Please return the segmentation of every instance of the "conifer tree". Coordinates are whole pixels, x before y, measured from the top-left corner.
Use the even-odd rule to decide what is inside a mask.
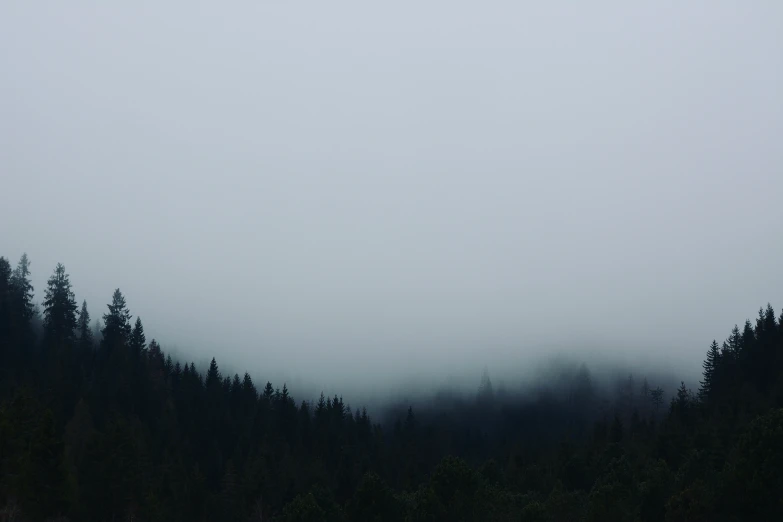
[[[700,383],[700,388],[698,394],[700,400],[704,401],[708,400],[713,392],[713,388],[715,384],[715,380],[716,370],[720,361],[720,352],[718,344],[715,339],[713,340],[707,352],[706,358],[703,363],[703,379]]]
[[[491,402],[494,397],[494,393],[491,381],[489,375],[488,370],[485,366],[480,383],[477,394],[477,399],[481,402],[486,403]]]
[[[53,274],[48,280],[43,303],[44,309],[44,327],[48,340],[68,342],[73,340],[77,324],[77,306],[68,275],[65,271],[65,267],[58,262]]]
[[[640,391],[640,396],[643,401],[647,401],[649,399],[649,395],[650,391],[647,379],[648,378],[644,377],[642,383]]]
[[[78,320],[79,344],[82,350],[87,351],[92,350],[94,341],[93,337],[93,333],[90,326],[90,315],[88,311],[86,300],[84,300],[80,311]]]
[[[25,252],[21,257],[10,279],[18,314],[24,322],[29,322],[35,314],[35,307],[33,302],[34,290],[30,276],[30,260]]]
[[[11,266],[6,258],[0,256],[0,352],[5,350],[10,337],[11,319],[12,290],[11,283],[12,271]]]
[[[124,297],[119,288],[114,291],[111,304],[107,305],[109,311],[103,317],[104,326],[102,333],[104,346],[111,348],[115,346],[119,346],[127,343],[131,334],[130,313],[126,306],[126,302]]]
[[[150,363],[152,367],[158,370],[163,370],[165,363],[165,361],[163,353],[159,343],[154,339],[152,339],[149,344],[147,351],[147,356]]]
[[[140,317],[137,317],[129,338],[129,346],[133,354],[138,357],[146,351],[146,339],[142,323]]]
[[[656,412],[660,409],[660,407],[663,403],[663,394],[664,392],[662,388],[657,387],[650,392],[650,397],[653,405]]]
[[[213,357],[206,375],[206,379],[205,384],[207,388],[212,388],[213,386],[217,386],[221,385],[222,381],[221,375],[219,371],[218,366],[214,357]]]
[[[93,324],[92,330],[93,334],[93,339],[95,343],[100,343],[103,339],[103,325],[100,318],[96,318]]]
[[[742,348],[742,335],[739,330],[738,325],[735,324],[729,337],[727,341],[728,346],[729,350],[732,355],[732,359],[735,360],[739,359],[739,355]]]

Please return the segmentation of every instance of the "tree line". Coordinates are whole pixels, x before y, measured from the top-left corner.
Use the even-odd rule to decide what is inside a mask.
[[[700,387],[693,393],[684,383],[668,392],[641,375],[618,378],[609,392],[599,387],[585,364],[560,369],[549,385],[521,394],[495,390],[486,372],[474,397],[440,395],[425,405],[390,408],[380,422],[363,408],[353,408],[338,396],[296,401],[286,385],[257,384],[249,374],[223,375],[215,358],[203,373],[193,362],[175,360],[154,340],[147,341],[141,319],[132,317],[122,291],[115,289],[96,332],[86,302],[78,306],[66,268],[58,263],[47,282],[41,306],[35,304],[30,261],[24,254],[15,266],[0,258],[0,521],[76,520],[93,521],[398,521],[704,521],[783,520],[783,321],[769,304],[760,310],[757,319],[734,327],[724,342],[708,344]]]

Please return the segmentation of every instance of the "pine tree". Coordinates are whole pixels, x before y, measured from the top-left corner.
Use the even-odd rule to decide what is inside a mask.
[[[12,313],[11,309],[12,299],[12,285],[11,281],[12,273],[11,265],[6,258],[0,256],[0,354],[4,351],[10,339],[11,331],[11,323]]]
[[[43,303],[44,309],[44,325],[47,338],[53,341],[69,342],[73,340],[77,324],[77,306],[68,275],[65,271],[65,267],[58,262],[53,274],[48,280]]]
[[[103,316],[104,327],[102,331],[103,341],[104,346],[111,348],[115,346],[123,345],[127,343],[131,334],[130,313],[126,306],[126,302],[124,297],[119,288],[114,291],[112,299],[112,303],[108,305],[109,312]]]
[[[274,393],[274,389],[271,383],[272,382],[267,382],[263,393],[264,396],[267,401],[271,401]]]
[[[412,406],[409,406],[407,413],[405,422],[404,426],[406,431],[410,432],[414,429],[416,425],[416,421]]]
[[[640,390],[640,396],[643,401],[647,401],[649,399],[649,395],[650,391],[647,379],[644,376]]]
[[[133,354],[138,357],[146,351],[146,339],[142,323],[140,317],[137,316],[136,321],[129,338],[129,346]]]
[[[92,333],[93,331],[93,339],[95,343],[101,343],[103,339],[103,325],[100,318],[96,318],[93,324]]]
[[[736,323],[727,341],[728,347],[732,356],[732,360],[738,360],[740,352],[742,348],[742,335]]]
[[[671,412],[676,414],[682,419],[686,418],[687,412],[689,411],[691,404],[691,392],[681,380],[681,385],[678,389],[675,397],[672,398],[670,408]]]
[[[93,337],[93,333],[90,326],[90,317],[87,306],[86,300],[84,300],[80,311],[78,320],[79,344],[82,350],[86,352],[92,350],[94,341]]]
[[[714,339],[710,346],[703,364],[703,379],[700,383],[700,388],[698,394],[699,399],[702,401],[708,400],[714,391],[716,370],[720,362],[720,352],[718,344]]]
[[[315,412],[316,418],[321,419],[326,415],[327,410],[325,397],[323,392],[321,392],[319,399],[316,406]]]
[[[33,302],[34,290],[30,277],[30,260],[25,252],[21,257],[10,279],[18,314],[24,322],[29,322],[35,314],[35,307]]]
[[[256,389],[252,380],[251,376],[246,372],[243,379],[242,384],[242,393],[244,405],[245,409],[249,412],[252,407],[254,407],[258,398]]]
[[[193,362],[191,362],[190,365],[190,370],[191,376],[195,377],[198,381],[200,387],[202,384],[201,376],[197,371]]]
[[[657,413],[659,409],[663,402],[663,395],[664,391],[660,387],[656,387],[655,389],[650,392],[650,397],[654,407],[654,408]]]
[[[219,371],[218,366],[214,357],[213,357],[210,364],[206,377],[206,387],[209,388],[220,385],[222,381],[221,375]]]
[[[482,377],[480,383],[477,393],[477,398],[479,401],[484,403],[491,402],[494,396],[494,392],[487,368],[485,367],[483,371]]]

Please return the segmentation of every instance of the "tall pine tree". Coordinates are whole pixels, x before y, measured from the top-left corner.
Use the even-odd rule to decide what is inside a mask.
[[[86,352],[92,350],[94,341],[93,334],[90,324],[90,317],[87,306],[86,300],[84,300],[79,315],[78,321],[79,341],[79,345],[82,350]]]
[[[129,345],[134,356],[139,357],[146,349],[146,339],[142,323],[140,317],[137,316],[136,321],[129,338]]]
[[[53,274],[48,280],[43,303],[44,311],[44,326],[47,339],[54,342],[70,342],[74,340],[75,331],[77,327],[77,306],[68,275],[65,271],[65,267],[58,262]]]
[[[5,351],[10,340],[12,292],[11,285],[12,270],[10,264],[6,258],[0,256],[0,354]]]
[[[11,277],[11,284],[15,298],[16,312],[23,321],[29,322],[35,314],[35,307],[33,302],[34,290],[30,277],[30,260],[25,252],[21,257]]]
[[[714,388],[716,384],[716,373],[720,360],[721,355],[717,341],[713,340],[709,348],[705,359],[703,363],[703,379],[700,383],[698,395],[700,400],[707,401],[714,392]]]
[[[109,310],[103,317],[104,327],[102,331],[102,340],[104,347],[110,348],[125,344],[129,341],[131,330],[130,319],[131,315],[127,308],[125,299],[119,288],[114,291],[111,304],[107,305]]]

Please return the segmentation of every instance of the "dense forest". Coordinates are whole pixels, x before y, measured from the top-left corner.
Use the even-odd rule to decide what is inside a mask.
[[[122,292],[115,290],[96,330],[86,303],[78,305],[66,269],[58,263],[47,283],[40,305],[35,303],[27,255],[15,265],[0,257],[0,521],[21,521],[362,521],[696,521],[783,520],[783,322],[769,305],[759,310],[758,319],[730,328],[725,342],[706,342],[703,378],[698,389],[663,389],[643,375],[627,375],[609,386],[598,386],[586,365],[563,369],[551,385],[525,393],[500,393],[485,374],[473,397],[438,395],[425,406],[395,408],[370,414],[360,406],[352,408],[339,396],[297,401],[284,383],[255,382],[249,374],[223,375],[215,358],[204,372],[192,362],[172,359],[155,340],[147,341],[140,318],[133,319]]]

